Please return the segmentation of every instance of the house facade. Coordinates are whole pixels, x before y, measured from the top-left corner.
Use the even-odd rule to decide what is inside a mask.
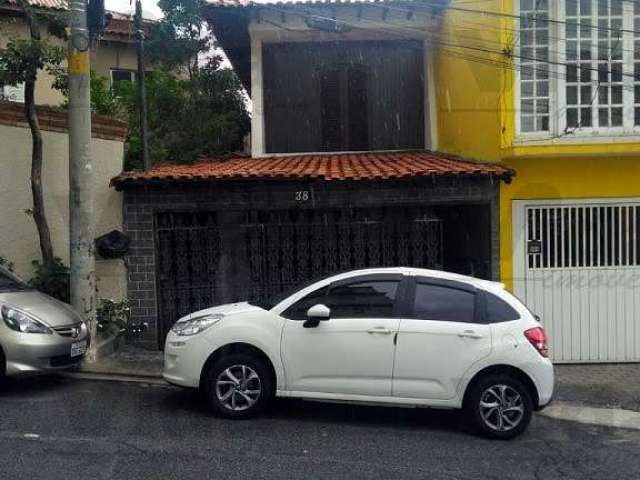
[[[305,281],[349,269],[373,266],[404,265],[444,269],[497,279],[499,274],[499,184],[511,180],[513,172],[507,167],[436,152],[436,123],[432,52],[425,43],[425,32],[439,26],[438,12],[385,13],[378,3],[346,4],[316,5],[320,18],[308,19],[307,5],[211,5],[205,12],[221,45],[250,95],[253,103],[251,156],[233,155],[220,159],[205,159],[193,165],[158,165],[148,172],[126,172],[112,180],[115,187],[124,192],[124,227],[132,242],[128,258],[128,292],[134,320],[150,324],[143,341],[162,348],[167,331],[180,316],[214,304],[242,300],[255,301],[278,294]],[[348,24],[359,21],[368,26],[387,21],[385,30],[351,28]],[[341,20],[339,28],[325,22],[332,14]]]
[[[640,361],[640,186],[640,117],[638,107],[640,87],[639,66],[640,53],[639,8],[634,2],[597,0],[574,1],[570,0],[544,1],[515,0],[483,2],[482,6],[451,2],[443,28],[447,53],[440,55],[437,63],[438,81],[439,146],[442,150],[505,163],[516,171],[514,181],[500,186],[500,278],[541,317],[551,338],[554,361],[576,362]]]
[[[300,237],[316,253],[329,241],[322,236],[296,237],[296,212],[319,212],[318,220],[309,222],[309,232],[332,231],[327,213],[332,208],[353,213],[345,217],[347,225],[365,225],[364,237],[375,246],[362,256],[357,233],[335,234],[349,255],[344,267],[384,264],[374,252],[395,250],[390,262],[440,268],[500,280],[540,315],[552,341],[552,357],[559,362],[640,361],[640,254],[640,162],[640,98],[639,9],[632,1],[594,0],[399,1],[256,3],[222,0],[205,9],[218,40],[252,98],[252,158],[204,162],[194,167],[163,167],[149,173],[122,175],[114,183],[125,192],[125,220],[131,218],[130,233],[149,239],[138,243],[133,257],[144,274],[129,280],[129,289],[140,301],[139,315],[168,325],[195,303],[190,274],[202,268],[182,265],[189,257],[172,250],[185,243],[194,220],[163,216],[172,208],[182,211],[247,208],[233,225],[260,230],[256,238],[240,235],[233,243],[240,251],[253,244],[268,257],[254,262],[250,254],[240,263],[232,252],[225,257],[231,270],[246,263],[274,276],[256,283],[249,274],[236,277],[240,285],[214,300],[251,298],[247,292],[259,283],[267,291],[283,270],[293,272],[297,282],[309,275],[296,273],[305,262],[296,245]],[[437,220],[440,229],[437,262],[398,256],[399,246],[366,230],[370,222],[384,228],[392,218]],[[159,297],[182,291],[181,307],[166,314]],[[289,254],[274,253],[267,239],[276,236]],[[485,173],[465,169],[484,161]],[[162,344],[162,326],[151,340]],[[379,208],[383,215],[357,209]],[[409,238],[394,226],[396,238]],[[168,244],[168,256],[157,252]],[[202,305],[213,299],[207,292]]]

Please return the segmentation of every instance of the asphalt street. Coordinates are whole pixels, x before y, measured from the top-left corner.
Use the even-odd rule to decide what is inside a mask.
[[[549,480],[640,479],[640,431],[603,428],[535,416],[527,433],[518,439],[506,442],[492,441],[476,437],[467,430],[460,415],[454,412],[338,405],[298,401],[278,401],[267,415],[251,421],[228,421],[211,416],[198,393],[166,386],[43,377],[12,382],[0,391],[0,479],[182,479],[432,479],[488,479]]]

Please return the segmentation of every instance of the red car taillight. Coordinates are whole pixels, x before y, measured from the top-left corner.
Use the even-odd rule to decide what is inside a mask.
[[[529,341],[540,354],[540,355],[544,357],[548,357],[548,347],[546,333],[542,327],[538,327],[527,330],[523,333]]]

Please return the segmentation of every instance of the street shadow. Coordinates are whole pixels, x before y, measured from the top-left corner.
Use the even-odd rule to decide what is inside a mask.
[[[266,417],[275,420],[294,420],[304,422],[317,422],[333,424],[339,424],[346,423],[366,428],[385,428],[409,430],[430,430],[467,431],[463,423],[463,415],[460,411],[422,408],[406,408],[390,406],[377,406],[309,401],[294,399],[275,399]]]
[[[419,408],[408,408],[345,404],[279,398],[273,401],[268,411],[252,421],[271,423],[284,421],[325,424],[340,424],[375,429],[384,428],[410,430],[443,430],[453,432],[470,433],[460,411]],[[161,406],[169,411],[180,411],[190,415],[206,416],[225,422],[237,422],[237,420],[228,420],[215,416],[209,408],[203,394],[196,390],[178,389],[168,391]]]
[[[161,407],[170,411],[181,411],[189,414],[210,415],[211,413],[207,406],[203,395],[199,390],[186,388],[173,388],[168,390],[162,400]]]
[[[18,396],[35,395],[42,393],[65,389],[72,381],[57,374],[35,374],[30,376],[5,378],[0,386],[0,397],[6,398]]]

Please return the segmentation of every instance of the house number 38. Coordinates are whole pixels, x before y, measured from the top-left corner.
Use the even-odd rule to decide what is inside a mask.
[[[295,200],[298,201],[304,202],[309,200],[309,191],[305,190],[303,191],[296,191],[295,194]]]

